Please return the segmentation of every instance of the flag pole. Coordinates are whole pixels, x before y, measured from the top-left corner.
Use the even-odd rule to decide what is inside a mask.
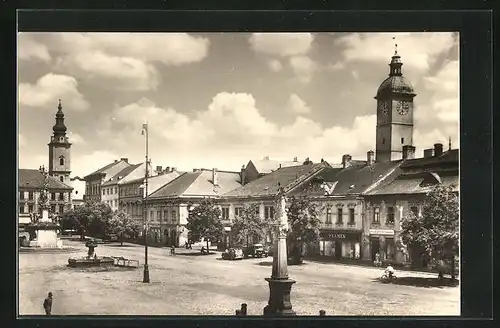
[[[143,283],[149,283],[150,281],[148,263],[148,222],[148,211],[147,207],[148,199],[148,174],[149,176],[148,167],[149,162],[148,157],[148,126],[147,121],[143,124],[143,128],[142,130],[145,135],[145,161],[146,159],[145,166],[145,189],[144,212],[144,219],[145,227],[144,231],[145,243],[145,258],[143,276]]]

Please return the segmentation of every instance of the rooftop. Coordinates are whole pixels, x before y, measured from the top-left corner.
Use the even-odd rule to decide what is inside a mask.
[[[129,166],[120,171],[113,176],[102,184],[102,186],[107,186],[116,184],[122,179],[128,175],[141,165],[142,164],[133,164]]]
[[[39,170],[35,169],[18,169],[19,177],[19,188],[27,188],[42,189],[44,182],[44,176]],[[55,177],[49,176],[48,179],[48,189],[57,189],[72,190],[73,188],[67,185],[60,181]]]

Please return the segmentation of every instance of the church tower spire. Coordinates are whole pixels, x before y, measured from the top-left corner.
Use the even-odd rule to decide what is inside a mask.
[[[59,98],[58,106],[58,110],[55,116],[55,124],[52,129],[53,130],[53,134],[48,145],[49,149],[49,175],[55,177],[65,184],[70,185],[70,175],[71,171],[70,160],[70,154],[71,144],[66,134],[67,130],[65,123],[65,117],[63,111],[61,100]]]

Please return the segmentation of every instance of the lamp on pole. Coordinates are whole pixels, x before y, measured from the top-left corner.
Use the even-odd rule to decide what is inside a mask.
[[[295,316],[290,299],[291,287],[296,281],[289,279],[287,265],[287,248],[286,239],[288,230],[288,226],[286,210],[286,199],[284,193],[284,189],[278,183],[278,191],[276,199],[276,212],[278,220],[276,229],[278,235],[276,248],[273,255],[273,260],[272,273],[271,277],[265,279],[269,284],[270,294],[268,304],[263,311],[265,316]]]
[[[150,281],[148,263],[148,218],[147,214],[148,192],[148,174],[149,176],[148,167],[149,163],[148,154],[148,126],[145,122],[142,127],[142,134],[145,135],[145,160],[146,158],[145,165],[145,189],[144,212],[144,226],[145,254],[145,258],[143,274],[143,283],[149,283]]]

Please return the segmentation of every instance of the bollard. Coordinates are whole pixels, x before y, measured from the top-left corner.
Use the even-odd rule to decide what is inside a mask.
[[[236,309],[235,312],[236,316],[241,316],[241,310],[240,309]]]
[[[319,313],[320,316],[326,316],[326,311],[324,310],[320,310]]]
[[[242,316],[246,316],[247,314],[247,305],[246,303],[242,303],[241,306],[241,314]]]

